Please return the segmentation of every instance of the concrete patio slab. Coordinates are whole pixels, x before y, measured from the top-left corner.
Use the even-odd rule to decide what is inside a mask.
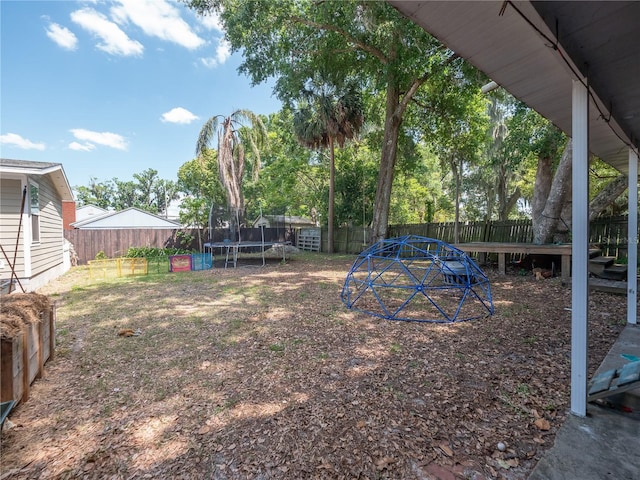
[[[635,480],[640,479],[640,388],[609,397],[606,406],[589,403],[586,417],[569,416],[558,432],[554,445],[538,463],[528,480]],[[640,325],[628,324],[623,331],[594,376],[604,371],[619,368],[629,361],[620,355],[624,354],[640,357]]]

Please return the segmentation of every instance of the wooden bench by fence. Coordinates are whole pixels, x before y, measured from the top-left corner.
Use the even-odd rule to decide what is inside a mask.
[[[571,244],[545,244],[539,245],[527,243],[505,243],[483,242],[472,242],[466,243],[454,244],[455,247],[467,253],[498,253],[498,265],[499,273],[506,274],[506,261],[505,257],[507,253],[512,254],[534,254],[557,255],[561,255],[561,273],[563,281],[570,279],[571,259],[571,252],[572,248]]]

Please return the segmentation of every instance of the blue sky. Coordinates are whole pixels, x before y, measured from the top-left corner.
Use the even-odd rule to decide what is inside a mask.
[[[0,155],[5,158],[62,163],[71,187],[89,184],[90,178],[132,180],[134,174],[153,167],[163,179],[176,180],[178,167],[193,158],[197,137],[202,124],[212,115],[228,115],[237,109],[248,109],[261,114],[274,113],[280,109],[280,102],[273,97],[270,84],[251,87],[249,79],[236,72],[242,56],[238,53],[231,55],[216,18],[203,18],[172,0],[58,1],[0,0],[0,70]]]

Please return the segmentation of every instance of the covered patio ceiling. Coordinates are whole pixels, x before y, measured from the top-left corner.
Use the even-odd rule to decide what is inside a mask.
[[[478,68],[513,95],[540,113],[570,136],[572,125],[572,80],[583,79],[590,87],[589,144],[590,151],[626,175],[629,171],[629,146],[637,152],[640,145],[640,1],[432,1],[388,0],[389,4],[437,38],[449,48]]]

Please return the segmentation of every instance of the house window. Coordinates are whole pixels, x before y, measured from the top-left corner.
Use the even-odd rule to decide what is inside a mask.
[[[39,191],[39,186],[34,183],[29,183],[29,211],[31,219],[31,235],[32,243],[40,243],[40,214]]]

